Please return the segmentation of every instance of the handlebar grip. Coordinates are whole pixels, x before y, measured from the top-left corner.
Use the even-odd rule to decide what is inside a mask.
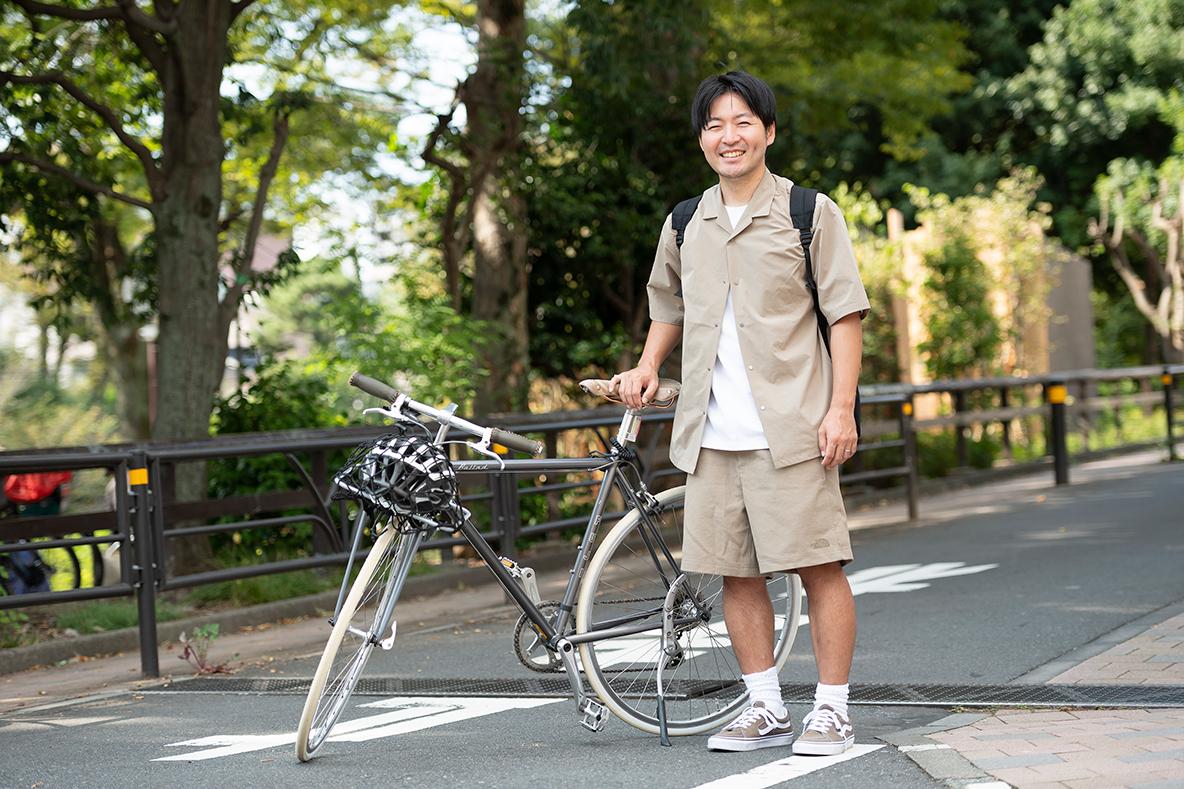
[[[388,403],[393,403],[399,396],[399,392],[388,385],[355,371],[350,377],[348,383],[357,388]]]
[[[500,428],[492,428],[491,437],[493,441],[509,448],[535,455],[542,455],[545,448],[543,443]]]

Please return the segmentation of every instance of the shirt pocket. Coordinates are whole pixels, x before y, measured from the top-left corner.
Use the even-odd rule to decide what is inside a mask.
[[[758,291],[757,308],[761,317],[780,317],[797,312],[796,306],[803,299],[811,299],[806,283],[804,259],[799,230],[793,227],[779,230],[773,235],[771,247],[762,254],[756,264]]]

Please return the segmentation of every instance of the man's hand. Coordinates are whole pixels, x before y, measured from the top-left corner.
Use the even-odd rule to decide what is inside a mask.
[[[858,437],[852,408],[831,408],[825,417],[818,431],[819,447],[822,454],[822,465],[828,469],[838,466],[850,459],[855,453],[858,441]]]
[[[616,392],[629,408],[638,409],[649,403],[656,394],[659,386],[659,379],[657,370],[652,366],[642,363],[631,370],[614,375],[609,384],[610,391]]]

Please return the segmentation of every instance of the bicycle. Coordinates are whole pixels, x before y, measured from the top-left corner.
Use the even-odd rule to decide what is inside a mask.
[[[482,426],[454,416],[455,405],[443,410],[416,401],[382,383],[355,373],[349,383],[390,405],[366,410],[400,422],[424,426],[421,416],[436,422],[434,443],[440,446],[451,429],[479,439],[462,444],[497,459],[476,469],[550,473],[593,469],[604,472],[561,602],[540,601],[533,570],[496,554],[467,513],[456,527],[523,614],[515,633],[516,650],[522,663],[535,671],[562,670],[568,678],[581,724],[593,733],[602,729],[610,713],[668,745],[670,735],[700,735],[735,717],[747,702],[746,692],[722,620],[721,577],[681,572],[672,542],[680,538],[684,490],[681,486],[652,495],[642,481],[633,447],[640,427],[641,411],[626,410],[610,450],[583,458],[502,459],[490,450],[493,443],[534,455],[542,454],[541,443],[507,431]],[[331,622],[332,631],[313,678],[298,726],[295,751],[299,760],[308,761],[325,742],[346,705],[374,648],[392,649],[397,631],[393,611],[420,543],[440,524],[429,522],[414,530],[387,523],[369,524],[377,536],[351,586],[349,580],[367,523],[366,509],[358,507],[350,555]],[[797,574],[774,574],[767,579],[775,614],[774,653],[777,669],[783,666],[795,638],[801,613],[802,589]],[[609,494],[615,488],[630,508],[593,551]],[[678,382],[665,380],[654,405],[670,408],[678,396]],[[607,381],[581,381],[584,390],[609,397]],[[593,693],[584,692],[585,678]]]

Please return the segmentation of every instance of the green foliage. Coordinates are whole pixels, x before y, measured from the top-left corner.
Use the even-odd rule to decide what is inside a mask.
[[[38,377],[33,362],[0,348],[0,410],[5,416],[0,422],[0,448],[11,450],[37,447],[86,446],[116,441],[119,437],[119,426],[111,405],[85,387],[65,389]]]
[[[929,375],[934,379],[949,379],[993,372],[994,362],[1001,340],[1000,330],[987,302],[989,277],[970,240],[964,235],[952,235],[937,252],[928,254],[925,259],[927,274],[924,283],[926,302],[930,307],[928,325],[929,337],[917,347],[923,355]]]
[[[57,607],[54,614],[54,626],[59,630],[72,629],[81,634],[105,632],[138,626],[138,603],[133,600],[102,600]],[[175,621],[188,613],[187,609],[164,600],[157,600],[156,617],[158,622]]]
[[[938,478],[946,476],[958,468],[957,445],[956,434],[951,430],[934,433],[920,433],[917,437],[919,473],[925,478]],[[1002,443],[987,432],[975,438],[967,437],[967,457],[969,468],[986,469],[991,467],[1002,451]]]
[[[1134,305],[1129,293],[1122,293],[1112,296],[1101,290],[1094,290],[1091,295],[1094,318],[1094,332],[1096,365],[1101,368],[1135,366],[1143,362],[1146,343],[1147,324]]]
[[[188,662],[201,674],[216,673],[223,673],[227,671],[225,663],[211,664],[208,658],[209,650],[213,642],[219,637],[219,626],[216,622],[194,628],[192,637],[187,636],[185,632],[181,632],[178,639],[183,648],[179,658]]]
[[[304,570],[293,572],[269,575],[208,584],[195,588],[188,594],[188,601],[199,606],[223,606],[240,607],[265,603],[313,594],[339,586],[340,577],[334,578],[322,571]]]
[[[1184,31],[1184,0],[1075,0],[1058,8],[1044,26],[1044,39],[1030,49],[1028,67],[1007,81],[1004,92],[1017,123],[1010,147],[1017,159],[1034,164],[1048,177],[1059,233],[1072,246],[1085,244],[1091,186],[1110,160],[1129,157],[1158,161],[1169,153],[1174,133],[1170,98],[1184,88],[1184,49],[1179,45]]]

